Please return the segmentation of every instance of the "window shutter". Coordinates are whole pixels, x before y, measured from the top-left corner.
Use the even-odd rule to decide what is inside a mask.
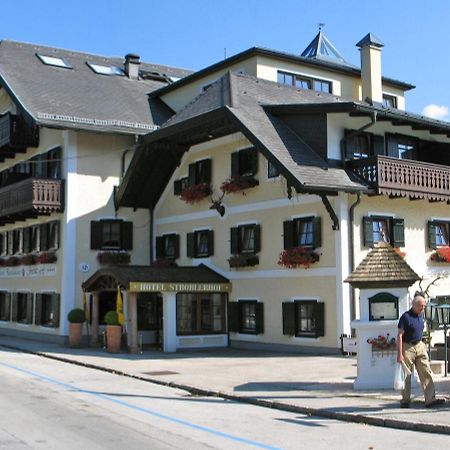
[[[174,195],[178,196],[181,195],[182,187],[182,180],[175,180],[174,183]]]
[[[324,307],[324,303],[318,302],[314,305],[315,328],[316,336],[324,336],[325,334],[325,324]]]
[[[404,230],[404,219],[394,218],[393,221],[393,242],[394,246],[399,247],[404,247],[405,245]]]
[[[55,221],[51,223],[55,224],[54,225],[55,238],[54,247],[55,249],[59,249],[60,243],[60,221]]]
[[[208,256],[210,256],[214,255],[214,232],[215,231],[211,230],[209,231],[208,232]]]
[[[254,252],[257,253],[261,251],[261,226],[259,225],[255,225],[254,230]]]
[[[11,294],[11,301],[12,315],[11,319],[13,322],[17,322],[18,314],[18,296],[17,292],[15,292]]]
[[[102,229],[103,227],[101,222],[99,221],[91,221],[91,237],[90,235],[91,243],[91,249],[100,249],[102,246]],[[42,228],[41,231],[42,233]]]
[[[187,247],[187,257],[190,258],[195,258],[195,233],[187,233],[186,239]]]
[[[239,152],[235,152],[231,154],[231,176],[236,176],[240,175],[239,170]]]
[[[348,159],[352,159],[354,158],[355,148],[355,141],[354,137],[349,137],[351,138],[345,139],[345,158]],[[344,131],[344,135],[345,137],[349,135],[349,134],[353,132],[353,130],[345,129]]]
[[[29,227],[23,229],[23,253],[30,253],[31,249],[31,228]]]
[[[203,181],[208,184],[210,184],[212,179],[212,163],[211,159],[207,159],[203,161],[205,173]]]
[[[374,241],[373,240],[373,236],[372,219],[368,217],[363,217],[363,242],[364,246],[370,247],[373,246]]]
[[[295,303],[291,302],[282,302],[282,309],[283,331],[283,335],[287,335],[291,336],[295,335]]]
[[[251,175],[255,175],[258,171],[258,152],[255,147],[251,152],[250,154],[251,156],[250,161],[251,171]]]
[[[12,255],[14,254],[13,251],[13,231],[9,231],[8,233],[7,231],[7,253],[8,255]]]
[[[229,302],[228,305],[228,331],[231,332],[238,332],[239,330],[239,303],[237,302]]]
[[[435,223],[432,221],[428,221],[428,247],[431,249],[435,249],[436,247],[436,232]]]
[[[230,251],[232,255],[236,255],[239,254],[239,228],[237,227],[232,227],[230,230],[230,238],[231,240]]]
[[[314,217],[312,221],[313,227],[313,248],[321,247],[322,243],[321,221],[321,217]]]
[[[386,142],[387,156],[389,156],[397,158],[399,157],[398,148],[398,141],[396,136],[392,134],[386,134]]]
[[[196,184],[196,167],[195,163],[188,165],[188,177],[189,183],[188,183],[190,187]]]
[[[35,324],[37,325],[41,325],[42,323],[42,294],[38,293],[36,293],[35,296]]]
[[[160,259],[164,257],[164,237],[160,236],[158,237],[156,237],[156,259]]]
[[[60,324],[60,294],[54,294],[53,297],[54,301],[53,306],[53,318],[54,328],[58,328]]]
[[[255,312],[256,330],[256,334],[263,334],[264,332],[264,303],[258,301],[255,305]]]
[[[6,321],[7,320],[9,321],[11,317],[11,293],[6,291],[4,299],[5,303],[5,317],[7,317]]]
[[[284,221],[283,224],[283,233],[284,245],[284,249],[288,249],[294,247],[294,221]]]
[[[40,251],[47,251],[48,249],[48,229],[47,224],[41,224],[40,227]]]
[[[371,136],[372,140],[372,154],[375,155],[384,155],[385,153],[385,147],[384,136],[380,135],[373,135]]]
[[[178,259],[180,256],[180,237],[177,233],[175,236],[174,234],[175,245],[174,243],[175,249],[174,259]]]
[[[27,309],[26,316],[26,322],[27,324],[31,324],[33,321],[33,295],[32,293],[28,293],[27,296],[27,304],[26,311]]]
[[[132,250],[133,246],[133,222],[129,221],[125,222],[121,222],[121,248],[124,250]]]

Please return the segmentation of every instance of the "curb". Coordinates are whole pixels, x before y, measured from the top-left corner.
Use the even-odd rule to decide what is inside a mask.
[[[276,401],[264,400],[253,397],[244,397],[226,392],[214,391],[174,382],[170,382],[148,377],[144,377],[90,363],[85,363],[80,361],[53,355],[43,352],[29,350],[14,346],[4,344],[0,344],[1,347],[58,361],[105,372],[163,386],[184,390],[195,396],[215,397],[247,404],[289,412],[299,413],[310,416],[322,417],[342,421],[381,427],[439,434],[450,435],[450,425],[421,423],[388,418],[386,419],[360,414],[356,414],[337,412],[326,409],[322,409],[292,405]]]

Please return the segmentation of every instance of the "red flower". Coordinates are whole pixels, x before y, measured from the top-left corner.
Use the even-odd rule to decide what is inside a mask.
[[[433,253],[432,253],[430,257],[431,261],[438,262],[450,262],[450,247],[446,246],[447,247],[440,247]]]
[[[220,188],[225,194],[234,193],[257,186],[259,183],[259,181],[253,177],[247,176],[234,175],[228,179],[223,182]]]
[[[305,249],[304,247],[295,247],[287,249],[280,253],[278,263],[280,265],[289,268],[298,268],[299,266],[303,266],[307,269],[312,264],[319,260],[319,254],[316,253],[309,249]]]
[[[207,197],[211,194],[211,188],[209,184],[205,183],[200,183],[192,186],[188,186],[181,191],[180,198],[187,203],[191,204],[196,203],[202,200]]]

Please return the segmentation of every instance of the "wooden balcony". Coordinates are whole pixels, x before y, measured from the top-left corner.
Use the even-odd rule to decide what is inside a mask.
[[[436,164],[411,160],[400,159],[384,156],[375,156],[377,157],[364,158],[347,162],[346,167],[368,184],[372,188],[379,194],[383,194],[420,199],[422,198],[434,201],[446,201],[450,202],[450,167]]]
[[[0,225],[43,215],[47,215],[54,212],[62,212],[64,209],[64,181],[55,179],[43,179],[29,178],[0,189]]]

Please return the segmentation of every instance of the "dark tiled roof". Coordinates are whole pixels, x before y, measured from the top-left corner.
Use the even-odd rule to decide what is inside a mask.
[[[127,290],[130,282],[154,282],[201,283],[229,283],[229,280],[206,266],[202,264],[198,266],[164,267],[138,266],[116,266],[106,267],[98,270],[88,279],[83,284],[83,288],[89,291],[95,284],[99,280],[103,277],[112,277],[124,288]]]
[[[168,84],[168,81],[143,79],[134,80],[124,76],[111,76],[95,74],[86,64],[88,62],[100,65],[123,67],[123,58],[112,58],[25,43],[3,40],[0,44],[0,80],[13,98],[40,124],[53,127],[83,129],[95,131],[140,134],[145,134],[154,129],[154,125],[159,125],[157,120],[168,120],[167,107],[161,119],[161,107],[153,100],[149,102],[147,94]],[[188,75],[190,71],[152,64],[141,63],[140,69],[146,72],[155,72],[168,77],[182,77]],[[36,53],[50,56],[64,58],[73,69],[67,69],[43,64]]]
[[[361,262],[355,270],[349,275],[345,281],[358,288],[372,288],[389,286],[396,287],[409,287],[415,282],[421,280],[417,274],[399,254],[387,243],[380,241],[374,247]]]

